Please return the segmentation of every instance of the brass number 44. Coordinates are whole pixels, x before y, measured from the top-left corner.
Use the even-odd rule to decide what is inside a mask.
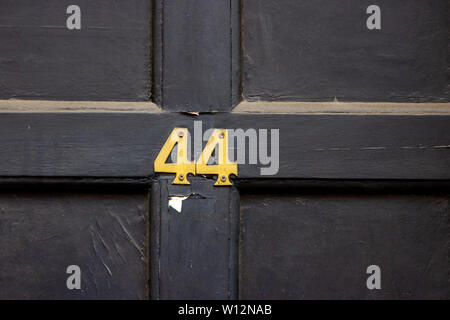
[[[215,129],[196,163],[189,161],[187,149],[188,130],[185,128],[175,128],[172,132],[162,148],[154,163],[154,171],[161,173],[175,173],[176,175],[173,184],[190,184],[187,178],[187,174],[192,174],[219,175],[214,186],[228,186],[232,185],[229,179],[230,174],[238,175],[237,162],[231,163],[228,158],[228,134],[226,129]],[[176,163],[166,163],[166,162],[176,144],[177,146],[177,152]],[[207,164],[217,146],[218,151],[217,158],[217,164],[211,165]]]

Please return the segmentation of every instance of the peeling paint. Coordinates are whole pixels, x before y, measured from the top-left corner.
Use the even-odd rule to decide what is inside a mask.
[[[182,209],[182,202],[190,197],[190,195],[186,196],[173,196],[169,197],[168,204],[169,209],[171,207],[177,211],[179,213],[181,213]]]

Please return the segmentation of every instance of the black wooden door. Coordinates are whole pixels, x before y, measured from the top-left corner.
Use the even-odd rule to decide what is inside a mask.
[[[448,69],[448,0],[357,1],[231,0],[168,0],[62,1],[0,0],[0,299],[449,299],[449,266],[450,115]],[[175,146],[167,165],[159,167],[157,159],[171,140]],[[210,143],[217,143],[211,162],[199,160]]]

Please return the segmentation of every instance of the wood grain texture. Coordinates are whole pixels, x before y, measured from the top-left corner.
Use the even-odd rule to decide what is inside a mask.
[[[163,177],[152,186],[156,191],[151,190],[153,195],[159,195],[160,199],[153,199],[154,203],[152,213],[152,233],[151,276],[153,280],[152,299],[209,299],[237,299],[237,275],[238,257],[237,253],[238,235],[238,194],[234,188],[215,188],[213,180],[201,178],[190,178],[192,186],[176,186],[171,184],[173,177]],[[186,197],[181,200],[181,213],[167,204],[174,197]]]
[[[174,0],[164,2],[158,1],[156,5],[160,31],[156,30],[156,40],[161,40],[161,45],[155,41],[156,81],[161,81],[162,85],[156,85],[160,90],[162,105],[165,110],[204,112],[209,111],[223,111],[231,109],[232,101],[236,101],[237,94],[235,93],[239,88],[232,89],[231,79],[237,77],[236,70],[239,66],[239,36],[240,31],[238,27],[239,17],[236,12],[239,8],[237,0]],[[236,44],[232,48],[232,42]]]
[[[234,108],[232,112],[241,113],[291,114],[344,114],[381,115],[385,114],[392,115],[450,115],[450,103],[405,103],[361,102],[321,102],[275,101],[271,102],[263,101],[255,102],[243,101]]]
[[[249,100],[332,101],[406,101],[410,102],[449,101],[448,58],[449,2],[445,0],[400,0],[396,1],[382,0],[376,2],[365,0],[321,0],[317,1],[275,0],[243,0],[242,20],[243,38],[244,97]],[[369,30],[366,26],[366,9],[374,3],[381,8],[381,30]]]
[[[153,113],[161,112],[161,110],[158,106],[151,102],[140,102],[106,101],[62,101],[40,100],[0,100],[0,113],[36,113],[51,112],[55,113],[62,112],[71,112],[86,113],[90,112],[99,113]]]
[[[193,116],[170,113],[130,114],[102,114],[60,113],[24,114],[4,113],[0,115],[0,144],[2,148],[0,155],[0,177],[154,177],[153,163],[160,149],[174,127],[186,127],[193,132],[193,121],[202,120],[204,130],[211,128],[251,128],[280,129],[280,171],[271,178],[362,179],[400,179],[450,180],[450,118],[446,116],[333,115],[225,114]],[[262,178],[259,165],[239,164],[239,178]]]
[[[328,195],[323,193],[318,195],[301,195],[277,196],[271,195],[245,196],[241,198],[240,257],[240,299],[448,299],[450,291],[449,280],[450,261],[448,256],[450,227],[449,195],[422,196],[398,195]],[[366,281],[369,276],[366,272],[369,265],[378,265],[381,269],[381,290],[367,290]]]
[[[147,298],[147,221],[147,201],[144,195],[123,194],[15,193],[0,193],[0,299],[143,299]],[[68,290],[66,286],[67,275],[66,268],[70,265],[78,265],[81,270],[81,290]]]
[[[75,3],[81,8],[81,30],[68,30],[66,26],[66,9],[73,2],[56,0],[47,1],[19,0],[0,0],[0,38],[2,44],[0,48],[0,99],[95,100],[146,101],[150,98],[150,27],[151,9],[149,0],[92,1],[80,0]]]

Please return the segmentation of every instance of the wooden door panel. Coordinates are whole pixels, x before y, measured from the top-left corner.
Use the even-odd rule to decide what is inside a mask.
[[[95,194],[45,193],[0,193],[0,299],[143,299],[147,297],[148,276],[147,271],[148,260],[147,247],[148,202],[144,194]],[[71,274],[65,272],[70,265],[78,265],[81,270],[81,290],[69,290],[66,285],[66,280]]]
[[[365,0],[321,0],[317,1],[271,0],[244,0],[242,9],[244,74],[243,80],[244,96],[249,100],[330,101],[336,99],[340,101],[449,101],[448,76],[448,40],[449,2],[445,0],[381,0],[376,2]],[[367,8],[374,4],[378,5],[381,10],[381,30],[369,30],[366,25],[368,19]]]
[[[28,0],[0,0],[0,37],[2,45],[0,51],[0,99],[80,100],[148,101],[150,93],[150,26],[151,2],[147,0],[96,1],[82,0],[76,2],[81,11],[81,30],[68,30],[66,22],[70,15],[66,13],[72,2],[55,0],[38,1]]]
[[[248,195],[241,197],[240,262],[240,298],[247,299],[447,299],[449,294],[449,277],[450,263],[448,253],[450,225],[449,195],[364,195],[322,194],[318,195],[291,195],[287,196],[267,195]],[[371,264],[381,267],[381,290],[369,290],[366,285],[367,269]]]
[[[134,114],[108,113],[99,114],[81,113],[0,113],[0,144],[5,152],[0,152],[0,176],[9,177],[39,176],[44,177],[99,177],[116,178],[125,177],[145,180],[148,176],[154,176],[153,163],[165,141],[175,127],[186,127],[193,135],[195,121],[201,121],[204,132],[210,128],[251,129],[279,129],[279,171],[274,175],[265,177],[285,179],[347,179],[450,180],[450,136],[448,115],[325,115],[225,113],[193,117],[185,114],[162,112],[158,113]],[[260,166],[246,162],[239,165],[239,178],[262,179]]]

